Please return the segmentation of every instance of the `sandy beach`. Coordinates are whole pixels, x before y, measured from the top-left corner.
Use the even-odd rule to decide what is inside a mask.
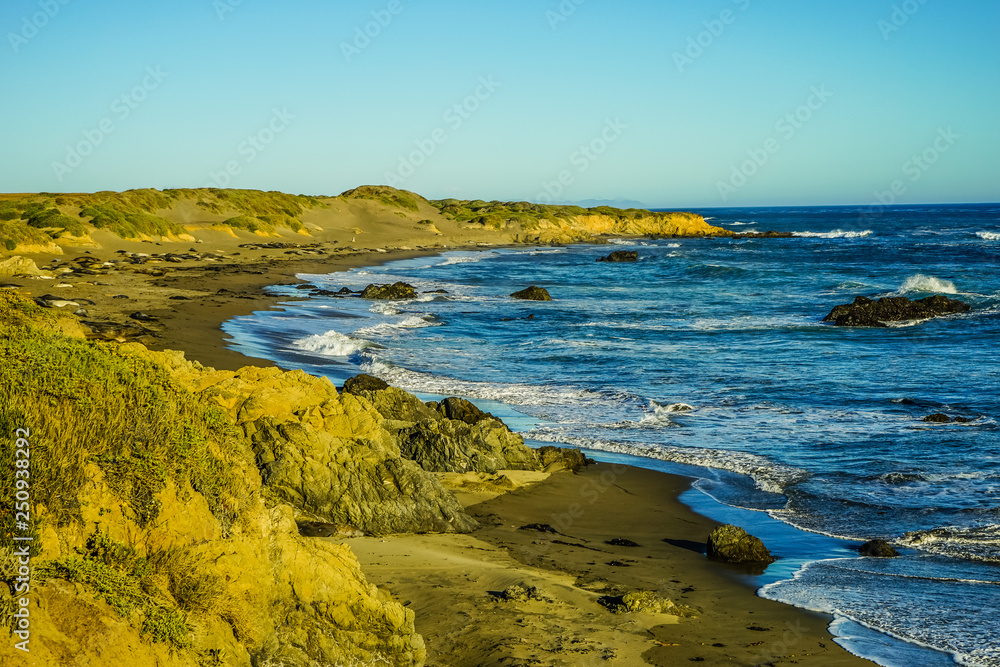
[[[837,647],[826,628],[830,619],[756,597],[733,568],[704,558],[705,540],[715,523],[692,512],[677,500],[691,480],[657,472],[599,462],[576,474],[508,472],[503,480],[472,472],[473,478],[441,477],[483,527],[467,535],[412,535],[328,540],[348,543],[368,580],[415,612],[415,628],[426,640],[429,665],[676,665],[689,661],[733,665],[790,664],[825,665],[871,664]],[[187,358],[218,369],[273,365],[269,360],[248,358],[227,348],[221,325],[230,318],[278,305],[281,300],[262,291],[269,285],[297,283],[296,274],[336,272],[444,250],[482,248],[481,240],[471,236],[443,237],[446,242],[420,248],[394,237],[393,229],[374,229],[366,237],[366,249],[342,250],[323,243],[298,249],[245,247],[252,239],[207,235],[192,250],[218,255],[218,259],[172,261],[161,276],[115,270],[83,280],[13,278],[6,281],[28,295],[56,294],[76,303],[87,312],[80,319],[134,326],[137,311],[153,318],[141,322],[148,335],[138,337],[151,348],[183,350]],[[84,255],[107,261],[126,252],[182,252],[189,244],[124,242],[107,235],[102,246],[60,256],[33,256],[39,266]],[[612,613],[616,598],[633,591],[648,591],[675,604],[668,613]],[[521,528],[532,524],[552,526],[555,533]],[[306,246],[298,235],[278,240]],[[498,495],[488,490],[514,486],[515,490]]]

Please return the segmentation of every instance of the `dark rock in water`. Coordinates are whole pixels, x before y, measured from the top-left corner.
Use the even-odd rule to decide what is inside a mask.
[[[423,293],[428,294],[449,294],[448,290],[442,289],[438,289],[436,290],[432,290],[423,292]]]
[[[399,281],[390,285],[379,285],[371,284],[366,287],[361,295],[362,298],[371,299],[387,300],[396,299],[409,299],[416,298],[416,292],[412,285]]]
[[[974,421],[973,419],[963,417],[959,416],[960,417],[955,417],[953,421],[957,423],[968,423]]]
[[[131,319],[138,321],[149,322],[159,321],[154,317],[139,311],[131,313],[128,317]]]
[[[762,232],[748,232],[735,234],[730,238],[737,239],[782,238],[794,238],[796,234],[789,232],[779,232],[772,230]]]
[[[366,374],[360,374],[345,381],[343,388],[344,392],[355,394],[366,391],[379,391],[390,387],[387,383],[376,377]]]
[[[928,415],[921,420],[925,422],[942,423],[949,423],[952,421],[950,417],[942,413],[934,413],[936,414]]]
[[[553,446],[544,446],[536,450],[543,469],[548,472],[564,469],[575,473],[587,465],[595,463],[593,459],[587,458],[579,449],[571,448],[561,448]]]
[[[886,323],[929,319],[950,314],[967,312],[971,309],[967,303],[938,295],[912,301],[905,297],[885,297],[875,301],[859,295],[852,304],[838,305],[822,320],[826,322],[834,322],[836,326],[879,327],[887,327]]]
[[[761,540],[749,534],[741,528],[731,525],[725,525],[715,528],[709,535],[707,543],[707,557],[731,563],[771,563],[775,560]]]
[[[638,251],[612,251],[609,255],[597,259],[598,262],[637,262],[639,258]]]
[[[351,294],[355,293],[355,292],[346,287],[343,287],[336,293],[341,294]]]
[[[510,296],[517,299],[541,301],[551,301],[552,299],[546,289],[535,286],[531,286],[523,290],[511,294]]]
[[[899,552],[884,540],[872,540],[865,543],[858,549],[861,556],[881,558],[893,558],[899,556]]]
[[[633,547],[639,547],[639,544],[629,539],[625,538],[613,538],[613,539],[605,541],[605,545],[606,544],[614,546]]]

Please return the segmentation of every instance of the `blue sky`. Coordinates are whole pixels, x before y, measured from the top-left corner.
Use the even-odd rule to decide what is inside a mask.
[[[656,207],[840,204],[962,202],[1000,201],[1000,38],[1000,4],[994,0],[814,1],[712,0],[708,2],[572,0],[449,3],[411,0],[282,3],[262,0],[176,0],[170,3],[64,0],[7,0],[0,9],[0,76],[6,93],[0,106],[0,191],[20,192],[223,186],[330,195],[363,184],[389,183],[427,196],[540,201],[628,198]]]

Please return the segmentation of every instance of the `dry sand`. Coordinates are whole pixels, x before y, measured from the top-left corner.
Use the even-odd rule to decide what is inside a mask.
[[[731,665],[786,664],[823,665],[871,665],[834,645],[826,627],[829,619],[756,597],[734,570],[706,560],[701,553],[713,522],[690,511],[677,500],[691,480],[647,470],[599,464],[576,475],[564,471],[534,480],[511,476],[523,487],[490,500],[489,484],[461,488],[458,495],[485,527],[471,535],[433,535],[348,539],[371,582],[389,591],[416,611],[417,629],[426,637],[432,665],[671,665],[695,662]],[[170,263],[159,277],[128,272],[50,280],[19,278],[2,280],[34,296],[49,294],[93,301],[85,319],[135,324],[127,315],[138,310],[158,319],[142,325],[154,332],[149,347],[185,350],[189,358],[217,368],[234,369],[250,364],[273,365],[268,360],[250,359],[228,349],[220,325],[232,317],[275,306],[279,300],[262,293],[264,286],[295,282],[297,273],[328,273],[441,250],[442,240],[450,247],[476,247],[477,238],[439,238],[432,244],[387,252],[373,250],[406,245],[384,225],[364,236],[368,251],[345,250],[326,241],[311,255],[292,255],[280,250],[238,248],[240,244],[263,241],[204,232],[199,243],[130,243],[102,237],[103,248],[79,249],[57,258],[64,261],[83,254],[111,260],[119,249],[146,252],[222,251],[226,259]],[[639,589],[648,589],[697,611],[692,617],[647,613],[613,614],[597,599]],[[506,601],[494,595],[515,584],[538,587],[538,599]],[[533,522],[559,526],[559,535],[518,529]],[[616,547],[604,543],[612,538],[632,539],[639,547]],[[576,502],[584,509],[569,522],[559,520]],[[285,242],[312,243],[311,239],[289,234]],[[51,258],[32,256],[41,267]]]

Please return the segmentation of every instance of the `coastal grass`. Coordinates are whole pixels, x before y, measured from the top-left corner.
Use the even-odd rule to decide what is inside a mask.
[[[155,238],[175,238],[187,233],[183,226],[167,218],[165,213],[181,202],[190,200],[206,211],[220,215],[236,213],[220,225],[253,232],[272,233],[283,227],[298,233],[304,226],[299,217],[308,210],[325,207],[325,203],[314,197],[250,190],[234,190],[213,188],[156,190],[148,188],[121,192],[102,191],[90,194],[60,194],[42,193],[0,200],[0,242],[5,250],[12,251],[19,246],[46,245],[63,236],[85,237],[93,229],[106,230],[124,239]]]
[[[415,193],[386,186],[362,186],[345,192],[339,196],[345,199],[366,199],[379,202],[387,206],[415,212],[419,211],[419,201],[424,200],[421,196]]]
[[[535,204],[527,202],[502,202],[496,201],[444,199],[429,202],[440,210],[442,214],[458,222],[481,225],[485,228],[500,230],[513,224],[521,226],[525,231],[537,228],[542,220],[568,220],[575,217],[588,214],[588,210],[578,206],[560,206]]]
[[[171,380],[168,370],[150,358],[144,348],[91,341],[64,335],[67,319],[16,294],[2,293],[0,297],[0,424],[5,442],[0,457],[1,533],[10,537],[16,527],[13,495],[17,480],[13,441],[17,428],[29,430],[31,523],[36,536],[47,522],[58,527],[81,521],[80,493],[93,479],[94,465],[102,471],[105,485],[120,499],[127,518],[140,528],[151,525],[160,510],[157,494],[172,480],[181,501],[193,491],[202,494],[225,533],[249,501],[250,492],[231,457],[247,458],[246,444],[230,418],[221,409],[203,404]],[[196,555],[175,549],[144,553],[97,533],[77,555],[39,563],[39,573],[82,583],[107,600],[122,616],[141,613],[143,633],[178,646],[188,645],[184,613],[210,610],[223,589]],[[3,580],[12,583],[15,569],[9,546],[0,553]],[[158,578],[166,582],[161,592],[151,582]]]

